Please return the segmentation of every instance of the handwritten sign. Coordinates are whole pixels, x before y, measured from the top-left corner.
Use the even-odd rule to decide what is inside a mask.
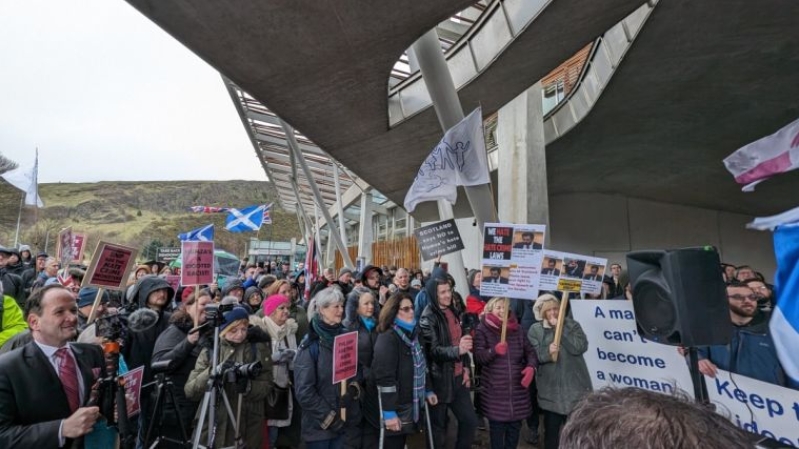
[[[334,338],[333,353],[333,370],[332,383],[335,384],[357,376],[358,352],[358,331],[338,335]]]
[[[122,375],[125,391],[125,399],[128,418],[141,413],[140,395],[142,386],[144,370],[144,366],[141,366]]]
[[[508,297],[526,299],[536,299],[538,295],[541,263],[543,256],[543,246],[545,230],[545,225],[486,223],[484,229],[484,239],[482,267],[482,280],[480,288],[480,295],[491,297]]]
[[[439,255],[448,254],[465,249],[454,219],[450,219],[437,223],[419,228],[414,231],[420,250],[423,260],[430,260],[435,258]]]
[[[187,241],[182,243],[181,285],[185,286],[196,285],[210,284],[214,283],[214,242]]]
[[[117,290],[121,290],[125,288],[128,277],[135,264],[135,258],[138,251],[137,249],[121,245],[100,241],[95,251],[88,271],[85,277],[82,285]]]

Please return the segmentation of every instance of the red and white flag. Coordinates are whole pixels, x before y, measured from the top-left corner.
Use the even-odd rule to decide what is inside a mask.
[[[743,191],[753,191],[755,185],[777,174],[793,170],[799,167],[799,118],[773,134],[762,138],[739,149],[724,159],[724,163],[729,172],[734,176],[737,183],[744,184]]]

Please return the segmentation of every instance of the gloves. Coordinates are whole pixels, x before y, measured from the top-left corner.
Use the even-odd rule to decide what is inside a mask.
[[[528,366],[522,370],[522,377],[521,384],[525,389],[529,387],[532,382],[534,376],[535,370],[533,367]]]
[[[506,355],[508,347],[508,346],[507,342],[500,342],[495,345],[494,350],[497,355],[501,355],[502,356]]]
[[[351,407],[352,404],[360,399],[361,393],[361,388],[357,382],[351,382],[347,387],[346,392],[341,398],[341,407],[346,409]]]
[[[296,354],[296,350],[292,349],[283,349],[272,353],[271,358],[274,363],[279,364],[286,364],[292,361]]]

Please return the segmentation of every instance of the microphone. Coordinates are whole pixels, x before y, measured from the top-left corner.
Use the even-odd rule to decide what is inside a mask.
[[[159,317],[158,313],[148,308],[141,308],[131,313],[128,317],[128,328],[134,332],[141,332],[149,329],[153,327],[157,324]]]

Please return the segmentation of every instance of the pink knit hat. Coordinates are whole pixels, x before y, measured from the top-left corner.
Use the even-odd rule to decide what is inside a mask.
[[[263,308],[264,316],[270,316],[280,305],[284,304],[288,305],[290,302],[289,298],[283,295],[275,294],[268,297],[263,303]]]

